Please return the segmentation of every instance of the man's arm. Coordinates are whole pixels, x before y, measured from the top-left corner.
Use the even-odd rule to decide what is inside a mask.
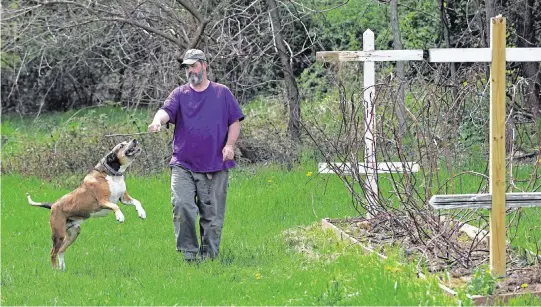
[[[227,138],[226,146],[229,145],[234,146],[240,134],[240,124],[239,120],[237,120],[229,126],[228,131],[228,140]]]
[[[226,144],[223,149],[222,151],[223,157],[223,161],[232,160],[234,159],[234,152],[235,144],[240,134],[240,122],[241,121],[237,120],[228,127],[228,138]]]
[[[166,123],[170,120],[169,116],[167,112],[161,109],[156,112],[156,113],[152,122],[148,127],[148,131],[155,132],[160,131],[161,126]]]

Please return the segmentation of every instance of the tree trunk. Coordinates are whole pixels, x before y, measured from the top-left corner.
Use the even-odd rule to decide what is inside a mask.
[[[517,31],[519,35],[517,35],[518,38],[517,47],[536,47],[536,30],[534,25],[535,21],[534,19],[533,8],[535,4],[535,0],[523,0],[524,4],[518,6],[524,9],[522,11],[522,16],[520,16],[520,12],[517,12],[517,20],[518,27]],[[539,62],[521,62],[522,75],[528,80],[527,102],[529,107],[533,114],[534,118],[537,118],[541,101],[541,75],[539,72]]]
[[[452,153],[452,146],[456,143],[455,138],[459,130],[459,112],[452,112],[452,118],[449,124],[451,125],[449,133],[446,133],[448,137],[444,140],[445,144],[444,149],[444,153],[447,169],[452,178],[454,175],[453,164],[455,156]],[[440,17],[445,45],[446,48],[452,48],[449,30],[449,22],[447,16],[447,9],[442,0],[436,0],[440,8]],[[453,86],[451,100],[458,96],[458,91],[456,86],[457,80],[457,74],[456,63],[450,63],[451,83]],[[454,181],[450,181],[450,191],[454,194]]]
[[[290,62],[290,56],[287,49],[280,32],[281,28],[280,15],[275,0],[267,0],[267,4],[269,9],[270,18],[275,47],[280,59],[281,68],[284,75],[284,79],[287,92],[287,96],[289,108],[289,118],[287,130],[288,137],[295,142],[300,142],[300,112],[301,114],[300,105],[299,94],[296,81],[294,77],[292,68]]]
[[[451,46],[451,41],[449,31],[449,22],[447,18],[447,10],[443,3],[443,0],[437,0],[438,4],[440,8],[440,18],[442,25],[443,35],[445,43],[446,48],[453,48],[453,46]],[[453,84],[456,82],[456,77],[457,73],[456,68],[456,63],[449,63],[450,65],[451,77]]]
[[[405,97],[404,86],[405,76],[404,61],[397,61],[396,68],[396,77],[398,85],[398,90],[397,99],[398,107],[396,110],[396,115],[398,120],[399,128],[399,137],[401,137],[405,134],[407,126],[406,125],[406,116]],[[398,0],[390,0],[390,6],[391,24],[393,35],[393,46],[395,50],[399,50],[403,49],[403,45],[401,41],[399,25],[398,8]]]
[[[486,47],[490,47],[490,43],[491,35],[490,31],[491,27],[491,18],[496,16],[496,7],[495,0],[486,0],[485,3],[486,14],[486,18],[485,27],[482,27],[486,29],[485,34]]]

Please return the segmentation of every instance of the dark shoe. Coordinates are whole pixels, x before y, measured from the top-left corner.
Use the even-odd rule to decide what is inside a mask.
[[[184,259],[185,262],[189,264],[199,264],[200,262],[200,260],[196,258],[191,258],[187,259]]]
[[[198,257],[197,253],[187,252],[178,251],[182,253],[183,258],[185,262],[191,263],[196,262]]]
[[[214,255],[210,253],[203,253],[205,254],[201,254],[201,260],[205,261],[210,260],[215,260],[217,258],[216,255]]]

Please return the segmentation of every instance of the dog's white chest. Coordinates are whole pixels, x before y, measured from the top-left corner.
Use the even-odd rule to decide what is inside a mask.
[[[111,176],[107,175],[106,179],[108,183],[110,191],[110,197],[109,201],[113,203],[117,203],[123,194],[125,193],[126,189],[125,181],[123,176]]]

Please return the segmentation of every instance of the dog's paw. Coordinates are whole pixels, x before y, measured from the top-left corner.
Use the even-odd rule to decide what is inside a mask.
[[[142,219],[146,219],[146,213],[144,209],[139,209],[138,212],[138,216]]]
[[[123,213],[121,211],[117,211],[115,214],[116,218],[116,220],[120,222],[120,223],[124,222],[125,219]]]

